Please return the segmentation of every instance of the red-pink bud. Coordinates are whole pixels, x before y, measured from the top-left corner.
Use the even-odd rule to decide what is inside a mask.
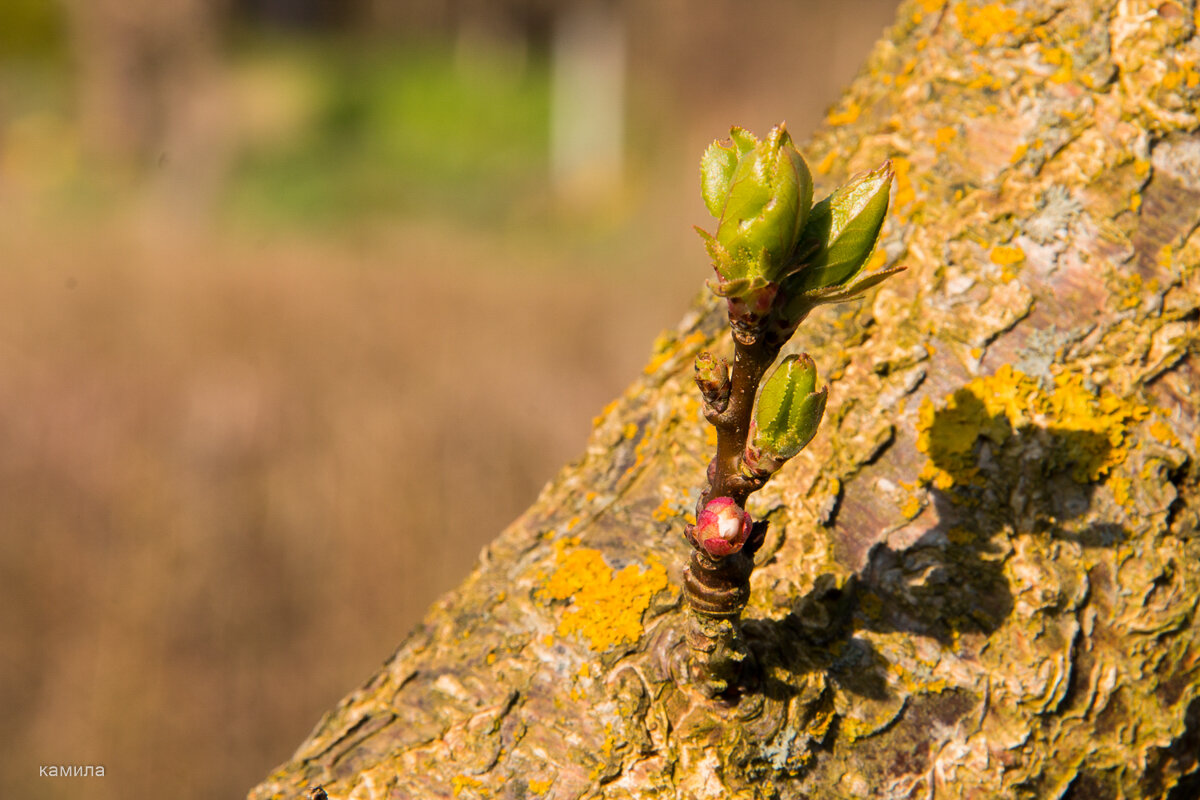
[[[750,515],[741,508],[729,497],[718,497],[707,504],[698,516],[694,537],[711,557],[719,558],[731,555],[741,550],[750,533],[752,522]]]

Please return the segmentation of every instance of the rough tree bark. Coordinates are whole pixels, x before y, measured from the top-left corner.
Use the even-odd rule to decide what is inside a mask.
[[[692,359],[702,347],[730,354],[721,309],[704,295],[674,334],[661,340],[644,376],[599,416],[584,458],[564,469],[533,506],[486,549],[474,574],[442,600],[376,675],[323,718],[306,743],[250,797],[298,797],[318,783],[334,798],[741,797],[1195,798],[1200,795],[1200,545],[1198,309],[1200,305],[1200,40],[1194,3],[1078,0],[984,4],[911,1],[806,152],[824,189],[892,157],[898,179],[878,261],[911,268],[854,307],[817,311],[802,327],[792,348],[811,352],[830,384],[829,410],[817,440],[751,501],[751,512],[771,519],[744,626],[755,660],[734,700],[711,701],[676,680],[686,653],[678,580],[689,550],[681,534],[714,447],[691,379]]]

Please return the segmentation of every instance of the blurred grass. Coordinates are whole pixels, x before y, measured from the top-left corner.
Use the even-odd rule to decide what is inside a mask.
[[[549,72],[544,59],[491,48],[466,56],[447,43],[417,40],[383,45],[351,40],[291,38],[258,45],[234,61],[234,72],[242,76],[242,107],[262,108],[274,102],[260,94],[289,87],[294,128],[268,131],[244,150],[231,179],[224,214],[244,225],[339,224],[349,219],[378,218],[387,214],[451,216],[467,223],[501,225],[522,210],[513,206],[545,189],[549,122]]]
[[[349,243],[298,239],[232,243],[146,242],[115,229],[27,230],[0,238],[0,500],[1,670],[0,702],[10,723],[0,729],[0,769],[24,798],[237,795],[283,758],[325,709],[380,662],[436,596],[462,580],[484,544],[519,513],[558,466],[581,451],[591,415],[634,375],[661,318],[678,316],[657,290],[633,299],[597,269],[557,273],[499,242],[415,227]],[[37,764],[104,764],[108,777],[86,784],[37,778]]]

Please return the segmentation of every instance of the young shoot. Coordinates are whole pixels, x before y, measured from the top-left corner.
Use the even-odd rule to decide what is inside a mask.
[[[753,556],[764,540],[767,523],[753,520],[745,509],[746,500],[814,438],[825,408],[829,387],[819,386],[815,361],[807,354],[787,356],[763,382],[763,378],[801,322],[816,306],[855,299],[904,267],[893,267],[865,273],[887,211],[893,174],[890,162],[854,178],[814,205],[811,172],[782,123],[761,140],[742,128],[732,127],[729,140],[713,142],[701,160],[702,199],[717,223],[713,234],[697,228],[716,272],[709,288],[726,301],[735,350],[733,363],[706,351],[695,360],[695,380],[704,400],[704,415],[717,431],[717,447],[697,509],[697,522],[684,532],[694,551],[684,573],[684,591],[692,615],[688,641],[693,651],[693,680],[711,697],[729,691],[747,651],[739,636],[738,621],[748,599]]]

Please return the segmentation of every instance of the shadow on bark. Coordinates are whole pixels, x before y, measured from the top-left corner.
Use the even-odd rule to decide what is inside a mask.
[[[1125,529],[1113,523],[1077,524],[1088,517],[1096,484],[1081,478],[1112,455],[1113,446],[1105,435],[1093,431],[1024,425],[1014,429],[1005,413],[989,414],[982,400],[963,390],[952,407],[935,413],[926,450],[934,466],[950,479],[928,490],[936,524],[905,547],[889,543],[903,537],[904,526],[871,547],[864,567],[838,587],[834,575],[822,575],[787,616],[779,620],[746,620],[743,631],[758,664],[743,689],[759,682],[769,698],[787,703],[803,682],[770,677],[780,669],[798,678],[816,669],[848,693],[878,701],[890,699],[887,662],[858,631],[899,632],[936,640],[943,647],[951,647],[961,635],[989,636],[1003,624],[1014,608],[1013,590],[1005,573],[1005,563],[1013,553],[1013,533],[1032,534],[1035,547],[1054,548],[1057,542],[1073,542],[1083,547],[1112,547],[1128,538]]]

